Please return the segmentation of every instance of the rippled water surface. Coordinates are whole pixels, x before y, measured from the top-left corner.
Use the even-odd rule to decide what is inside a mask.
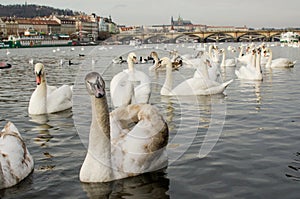
[[[90,71],[95,70],[101,73],[106,81],[109,103],[109,82],[114,74],[126,68],[126,64],[116,65],[111,63],[112,59],[121,55],[125,59],[129,51],[135,51],[137,55],[146,56],[154,49],[163,57],[169,54],[162,49],[176,49],[182,54],[193,52],[192,44],[172,45],[147,46],[149,48],[136,48],[129,46],[111,46],[77,47],[72,51],[69,47],[24,49],[9,49],[10,55],[6,55],[6,50],[0,50],[0,59],[12,63],[13,68],[0,71],[0,122],[3,127],[8,120],[14,122],[21,133],[35,161],[34,171],[21,183],[9,189],[0,190],[0,198],[146,198],[299,198],[300,192],[300,124],[300,89],[300,50],[296,48],[273,46],[273,57],[287,57],[298,62],[294,68],[272,70],[263,68],[263,82],[243,81],[236,79],[233,66],[223,70],[223,79],[235,79],[226,90],[226,95],[191,97],[161,97],[159,93],[164,79],[165,73],[149,73],[148,68],[151,64],[137,64],[136,68],[149,74],[152,80],[152,92],[150,102],[159,108],[169,125],[170,135],[168,148],[169,166],[163,170],[109,183],[84,184],[79,181],[79,171],[85,157],[90,121],[90,101],[83,84],[84,75]],[[35,88],[35,80],[30,60],[44,63],[46,67],[48,84],[58,86],[64,84],[74,85],[74,108],[60,113],[33,117],[29,116],[27,110],[30,97]],[[187,68],[183,68],[173,74],[176,84],[191,76],[194,70]],[[209,146],[213,146],[212,151],[206,155]],[[229,44],[219,44],[220,47],[226,48]],[[68,60],[72,60],[73,65],[68,66]],[[233,57],[238,54],[228,54]]]

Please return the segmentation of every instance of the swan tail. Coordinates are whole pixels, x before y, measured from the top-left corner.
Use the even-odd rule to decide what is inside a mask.
[[[223,83],[222,85],[223,85],[225,89],[229,84],[233,82],[233,79],[232,79],[228,81]]]

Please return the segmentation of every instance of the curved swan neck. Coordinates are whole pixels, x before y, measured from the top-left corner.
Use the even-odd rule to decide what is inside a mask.
[[[212,55],[212,50],[213,46],[211,45],[210,44],[208,51],[209,56],[211,59]]]
[[[261,73],[261,63],[260,65],[261,61],[261,54],[259,53],[256,57],[256,63],[255,64],[257,72]]]
[[[266,64],[266,67],[270,67],[272,62],[272,51],[273,50],[269,49],[269,56],[268,60]]]
[[[225,50],[222,52],[223,57],[222,55],[222,61],[221,66],[225,66],[225,61],[226,57]]]
[[[132,59],[128,59],[127,61],[128,63],[128,67],[129,71],[133,71],[134,69],[134,63]]]
[[[111,161],[111,153],[110,130],[110,124],[108,107],[106,98],[105,96],[101,98],[96,98],[93,96],[91,97],[92,105],[92,120],[89,137],[89,143],[87,155],[80,171],[80,180],[83,182],[107,182],[113,180],[113,175]]]
[[[166,78],[163,86],[161,90],[161,94],[164,95],[169,95],[171,92],[173,84],[172,71],[172,64],[170,61],[166,66]]]
[[[255,54],[251,54],[250,66],[255,68],[256,64],[256,52]]]
[[[156,56],[153,56],[153,58],[156,64],[158,64],[159,60],[158,56],[154,55]]]
[[[29,106],[28,108],[29,114],[46,114],[47,112],[47,88],[46,79],[44,75],[41,77],[41,81],[40,84],[36,86],[36,88],[31,97],[29,102]]]
[[[240,48],[239,58],[241,58],[243,53],[244,47],[242,45]]]
[[[93,124],[95,128],[99,128],[100,131],[101,129],[101,133],[106,136],[106,138],[110,140],[110,128],[109,111],[106,97],[105,96],[101,98],[96,98],[93,96],[91,97],[92,103],[92,126]]]

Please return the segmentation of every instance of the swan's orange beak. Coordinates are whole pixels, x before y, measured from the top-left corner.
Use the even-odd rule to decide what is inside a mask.
[[[38,75],[36,77],[36,84],[39,85],[41,84],[41,77],[42,76]]]

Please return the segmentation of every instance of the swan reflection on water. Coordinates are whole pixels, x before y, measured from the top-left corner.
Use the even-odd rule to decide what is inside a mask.
[[[33,128],[31,129],[33,132],[37,132],[34,141],[40,145],[41,146],[45,146],[53,137],[50,132],[50,129],[57,128],[59,128],[60,123],[64,123],[61,125],[68,125],[65,123],[66,118],[71,118],[72,116],[72,111],[73,110],[70,109],[63,111],[53,114],[32,115],[29,115],[30,118],[29,121],[34,123],[35,124]],[[64,121],[59,121],[62,120]]]
[[[222,132],[226,113],[226,106],[224,102],[226,96],[222,93],[209,96],[174,96],[170,97],[166,96],[161,96],[161,104],[166,107],[165,109],[167,121],[172,133],[171,132],[168,145],[169,155],[169,165],[176,161],[179,158],[184,155],[187,149],[191,146],[195,139],[203,139],[202,143],[199,147],[199,157],[205,157],[213,148]],[[196,134],[200,132],[200,137]],[[196,158],[198,154],[194,154]]]
[[[132,198],[159,198],[166,199],[171,197],[168,195],[169,185],[169,179],[165,175],[165,171],[161,170],[155,172],[147,173],[137,176],[123,179],[114,181],[107,183],[81,183],[82,188],[87,194],[88,198],[121,198],[125,197],[129,199]]]

